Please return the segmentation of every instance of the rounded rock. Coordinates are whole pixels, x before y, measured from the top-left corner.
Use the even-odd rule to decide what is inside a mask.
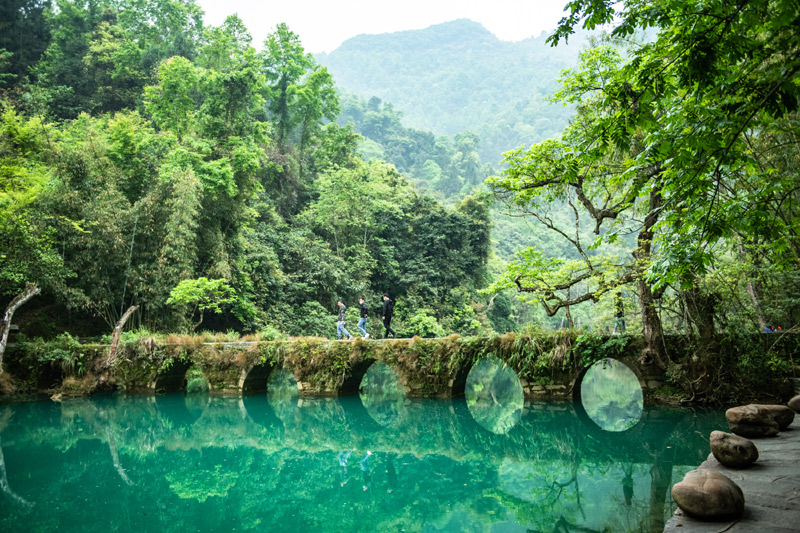
[[[722,464],[728,467],[735,468],[743,468],[750,465],[758,459],[758,451],[753,442],[743,437],[720,431],[713,431],[710,436],[710,445],[711,451],[715,458]]]
[[[725,414],[729,424],[731,432],[737,435],[748,438],[771,437],[777,435],[780,429],[771,411],[754,404],[736,407],[728,409]]]
[[[797,395],[790,399],[787,405],[794,411],[796,412],[800,412],[800,395]]]
[[[760,408],[768,411],[770,415],[777,424],[780,430],[783,431],[789,427],[793,421],[795,416],[795,411],[786,405],[752,404]]]
[[[688,472],[682,481],[674,485],[672,489],[672,496],[677,505],[687,514],[700,519],[717,519],[740,516],[744,509],[745,502],[743,492],[738,485],[722,474],[713,470],[702,469]]]

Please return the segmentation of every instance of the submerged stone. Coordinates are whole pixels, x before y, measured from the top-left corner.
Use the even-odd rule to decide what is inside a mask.
[[[710,447],[713,455],[721,464],[733,468],[742,468],[750,465],[758,459],[758,451],[753,442],[743,437],[720,431],[713,431],[710,436]]]
[[[779,427],[777,423],[774,419],[770,410],[759,407],[758,405],[750,404],[750,405],[735,407],[728,409],[725,414],[732,432],[740,436],[748,438],[771,437],[777,435],[779,431]]]
[[[688,472],[682,481],[674,485],[672,489],[672,496],[677,505],[686,513],[697,518],[709,520],[740,516],[743,511],[745,502],[743,492],[739,486],[721,473],[711,470],[695,470]]]

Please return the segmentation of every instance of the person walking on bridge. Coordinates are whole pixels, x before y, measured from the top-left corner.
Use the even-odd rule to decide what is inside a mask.
[[[363,297],[359,298],[360,308],[360,318],[357,327],[361,331],[362,335],[362,339],[366,340],[370,337],[366,330],[366,326],[368,314],[368,308]]]
[[[339,312],[338,316],[337,329],[337,338],[341,340],[343,335],[347,335],[348,340],[352,340],[352,336],[345,328],[344,324],[346,307],[341,300],[338,300]]]
[[[390,333],[392,334],[392,337],[396,338],[396,333],[391,327],[391,322],[393,314],[394,303],[389,297],[386,293],[383,296],[382,319],[385,329],[385,338],[388,338]]]

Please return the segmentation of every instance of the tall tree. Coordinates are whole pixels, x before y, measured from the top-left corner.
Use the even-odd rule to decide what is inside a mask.
[[[10,0],[0,3],[0,51],[6,50],[10,55],[6,66],[0,65],[0,73],[8,74],[8,78],[0,75],[0,88],[6,88],[22,80],[27,74],[29,69],[37,63],[50,42],[50,29],[47,18],[51,8],[51,2],[47,0]]]
[[[290,30],[284,22],[276,26],[276,31],[270,34],[264,42],[263,61],[263,71],[268,83],[268,107],[275,122],[276,138],[279,146],[284,145],[289,135],[297,124],[300,117],[293,113],[293,107],[297,98],[296,92],[302,83],[302,79],[315,63],[312,56],[305,52],[298,36]]]
[[[568,4],[569,12],[550,39],[554,44],[569,36],[582,19],[586,28],[615,21],[611,36],[623,38],[640,29],[655,29],[654,39],[630,51],[629,58],[601,89],[593,91],[602,102],[618,102],[618,110],[603,117],[587,135],[593,146],[607,146],[639,134],[643,150],[627,165],[630,172],[643,171],[665,162],[656,177],[661,181],[662,202],[657,208],[665,222],[666,241],[679,243],[674,254],[667,254],[652,266],[662,282],[681,282],[686,273],[703,273],[711,262],[712,244],[734,232],[751,235],[763,232],[763,211],[748,206],[761,204],[763,187],[752,188],[740,186],[763,172],[747,139],[759,136],[772,122],[797,111],[800,98],[800,46],[796,29],[800,21],[800,11],[793,0],[627,1],[620,4],[580,0]],[[654,106],[661,106],[662,112],[653,115]]]

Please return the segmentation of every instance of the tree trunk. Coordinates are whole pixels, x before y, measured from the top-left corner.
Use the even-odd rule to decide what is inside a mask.
[[[198,322],[194,323],[191,328],[192,333],[193,332],[195,331],[197,327],[199,327],[203,320],[204,310],[200,308],[200,316]]]
[[[11,301],[6,310],[2,321],[0,324],[0,373],[3,373],[2,361],[7,342],[13,315],[17,309],[37,294],[41,292],[40,288],[31,283],[27,283],[25,289]]]
[[[662,370],[666,370],[667,366],[666,361],[666,357],[663,346],[663,333],[662,324],[656,308],[654,296],[650,286],[644,279],[640,279],[637,283],[638,294],[642,320],[642,334],[646,342],[646,346],[642,358],[645,363],[652,363]]]
[[[117,323],[113,335],[107,358],[105,362],[105,366],[110,366],[113,362],[116,356],[119,341],[122,329],[123,329],[124,325],[132,314],[134,312],[138,309],[138,305],[134,306],[130,306],[125,312]]]
[[[747,291],[754,309],[759,325],[759,331],[765,332],[769,324],[763,311],[760,302],[763,301],[763,294],[760,283],[756,280],[748,279],[746,286]]]
[[[752,268],[749,269],[746,287],[747,292],[753,306],[759,326],[759,331],[764,332],[769,325],[769,323],[763,311],[761,304],[763,300],[763,292],[760,284],[756,278],[759,267],[757,259]],[[747,264],[747,255],[741,239],[738,241],[738,250],[740,255],[740,259]]]
[[[642,358],[644,362],[651,362],[664,371],[667,367],[666,356],[663,346],[663,333],[662,324],[655,305],[656,298],[649,283],[645,278],[645,270],[649,266],[653,237],[653,230],[658,218],[658,210],[661,204],[660,188],[656,187],[651,191],[649,201],[649,210],[645,218],[644,225],[637,238],[637,247],[633,254],[636,260],[637,278],[637,289],[642,319],[642,332],[646,345]]]
[[[682,292],[682,297],[685,301],[687,312],[697,332],[698,343],[701,351],[706,352],[714,352],[716,344],[716,335],[714,321],[714,317],[716,306],[716,300],[713,295],[703,294],[696,283],[692,288]]]

